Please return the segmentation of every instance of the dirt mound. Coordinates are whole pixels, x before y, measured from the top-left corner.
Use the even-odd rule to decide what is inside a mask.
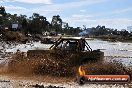
[[[24,43],[29,39],[24,35],[25,34],[21,32],[17,32],[6,30],[0,30],[0,33],[2,33],[2,39],[6,40],[7,41],[15,41],[23,43]]]

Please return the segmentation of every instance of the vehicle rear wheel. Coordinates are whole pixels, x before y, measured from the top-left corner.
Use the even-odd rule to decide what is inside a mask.
[[[77,77],[77,83],[80,85],[82,85],[86,83],[86,78],[84,76],[81,76]]]

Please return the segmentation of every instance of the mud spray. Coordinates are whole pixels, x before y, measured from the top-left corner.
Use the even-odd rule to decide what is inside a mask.
[[[46,59],[43,58],[39,59],[31,57],[32,58],[27,58],[25,53],[18,52],[13,55],[12,56],[12,57],[8,59],[8,65],[3,65],[1,64],[0,72],[3,73],[8,73],[13,74],[11,73],[18,75],[24,76],[39,75],[43,76],[48,75],[52,76],[53,77],[63,77],[67,78],[70,77],[75,78],[78,74],[78,69],[79,65],[77,66],[72,67],[64,62],[61,62],[56,60],[52,58]],[[110,75],[108,74],[117,75],[115,74],[120,75],[121,73],[121,75],[125,74],[130,75],[131,78],[132,76],[132,68],[127,68],[122,64],[118,62],[112,62],[114,63],[106,62],[108,63],[99,62],[93,63],[89,62],[82,65],[85,70],[87,74],[92,75]],[[71,80],[72,79],[68,80],[71,81]]]

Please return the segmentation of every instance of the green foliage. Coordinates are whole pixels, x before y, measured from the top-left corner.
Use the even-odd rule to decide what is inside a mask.
[[[52,31],[56,33],[56,34],[61,33],[67,34],[70,35],[78,35],[79,31],[80,33],[80,28],[77,28],[69,27],[68,23],[65,24],[64,28],[61,27],[63,26],[65,22],[64,23],[59,15],[57,15],[53,16],[52,19],[51,24],[48,20],[47,22],[47,18],[37,13],[32,13],[34,14],[30,17],[28,19],[26,15],[19,14],[21,15],[19,17],[17,14],[13,14],[13,15],[9,13],[7,13],[4,18],[2,18],[4,17],[0,18],[0,25],[9,26],[7,27],[11,28],[11,26],[13,23],[21,25],[20,30],[24,32],[26,35],[27,33],[34,34],[42,34],[44,32],[49,31],[47,32],[52,32]],[[5,13],[5,9],[4,7],[0,7],[3,9],[0,10],[2,14]]]
[[[58,14],[57,16],[53,16],[52,19],[51,23],[53,31],[57,32],[56,33],[56,35],[59,31],[59,33],[62,32],[62,20]]]
[[[5,16],[6,14],[5,8],[4,7],[0,7],[0,14],[1,16]]]
[[[13,14],[13,15],[9,13],[6,13],[5,9],[4,7],[0,7],[0,14],[3,14],[1,18],[0,16],[0,25],[7,26],[10,28],[11,28],[11,24],[16,23],[22,26],[21,28],[21,32],[22,30],[26,35],[27,33],[34,34],[42,34],[42,33],[47,31],[50,32],[55,32],[56,34],[61,33],[69,35],[78,36],[78,35],[82,30],[80,27],[75,28],[71,27],[70,27],[68,23],[62,21],[62,18],[58,15],[53,16],[52,19],[51,24],[48,20],[47,22],[47,18],[37,13],[32,13],[34,14],[30,17],[28,19],[26,15],[19,14],[21,15],[19,17],[17,14]],[[99,36],[101,35],[105,36],[103,35],[116,35],[123,36],[125,39],[126,35],[128,37],[132,36],[132,33],[129,33],[129,32],[125,30],[119,31],[116,29],[115,30],[110,28],[105,28],[107,27],[103,26],[98,25],[97,27],[90,28],[92,29],[87,31],[89,31],[87,35]],[[85,25],[83,30],[84,30],[88,30],[87,29]]]
[[[110,28],[107,28],[104,26],[97,25],[99,26],[91,28],[91,31],[90,29],[88,34],[97,36],[104,35],[116,35],[125,36],[129,36],[130,34],[127,30],[123,29],[124,30],[118,31],[116,28],[115,30]]]

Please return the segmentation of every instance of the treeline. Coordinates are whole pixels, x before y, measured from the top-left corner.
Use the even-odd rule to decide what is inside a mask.
[[[89,28],[89,29],[85,27],[83,29],[79,27],[75,28],[74,27],[70,27],[68,23],[63,21],[63,19],[58,15],[53,16],[51,22],[48,21],[46,17],[41,15],[37,13],[33,13],[31,17],[27,17],[26,15],[21,15],[6,13],[5,9],[4,7],[0,7],[0,15],[2,14],[4,16],[0,16],[0,27],[2,26],[7,27],[11,30],[12,30],[12,24],[18,24],[19,26],[17,30],[18,32],[18,30],[24,32],[26,34],[42,34],[46,32],[49,32],[51,34],[56,34],[54,35],[60,34],[64,34],[69,35],[78,36],[79,33],[85,31],[86,31],[85,37],[86,36],[106,36],[104,35],[116,36],[114,35],[121,37],[119,36],[124,37],[130,37],[132,36],[132,32],[130,33],[126,30],[124,29],[120,31],[116,29],[108,28],[104,27],[106,26],[101,26],[99,25],[96,27]]]
[[[64,22],[63,21],[59,15],[56,15],[52,17],[52,21],[50,22],[48,21],[46,17],[41,15],[37,13],[33,13],[31,17],[27,17],[26,15],[20,15],[18,16],[17,14],[13,14],[13,15],[9,13],[6,13],[5,9],[4,7],[0,7],[0,26],[8,27],[11,31],[12,29],[12,24],[18,24],[19,26],[17,30],[23,31],[26,34],[41,34],[45,32],[51,32],[56,34],[56,35],[60,33],[61,34],[74,35],[78,35],[79,31],[80,33],[80,29],[79,27],[75,28],[69,26],[68,23]]]
[[[58,34],[74,35],[79,35],[77,34],[81,31],[79,27],[75,28],[69,26],[68,23],[64,22],[63,21],[59,15],[56,15],[52,17],[52,21],[50,23],[47,19],[47,18],[37,13],[33,13],[31,17],[27,17],[26,15],[20,15],[18,16],[17,14],[13,14],[13,15],[9,13],[7,13],[4,17],[0,19],[0,25],[2,25],[6,27],[9,27],[9,29],[12,29],[12,24],[19,24],[18,30],[22,31],[26,34],[41,34],[45,32],[49,32],[53,33],[57,35]]]
[[[92,27],[91,30],[87,30],[90,32],[88,33],[96,36],[103,35],[116,35],[127,36],[132,34],[132,32],[129,33],[126,29],[123,29],[119,31],[120,30],[109,28],[104,27],[106,26],[102,26],[98,25],[97,27]]]
[[[107,39],[120,40],[118,41],[123,40],[121,41],[128,40],[132,40],[132,32],[129,32],[125,29],[120,30],[120,31],[116,29],[108,28],[107,28],[104,26],[102,26],[98,25],[97,27],[93,27],[89,29],[85,28],[84,30],[88,31],[87,32],[85,36],[99,38],[103,39]]]

